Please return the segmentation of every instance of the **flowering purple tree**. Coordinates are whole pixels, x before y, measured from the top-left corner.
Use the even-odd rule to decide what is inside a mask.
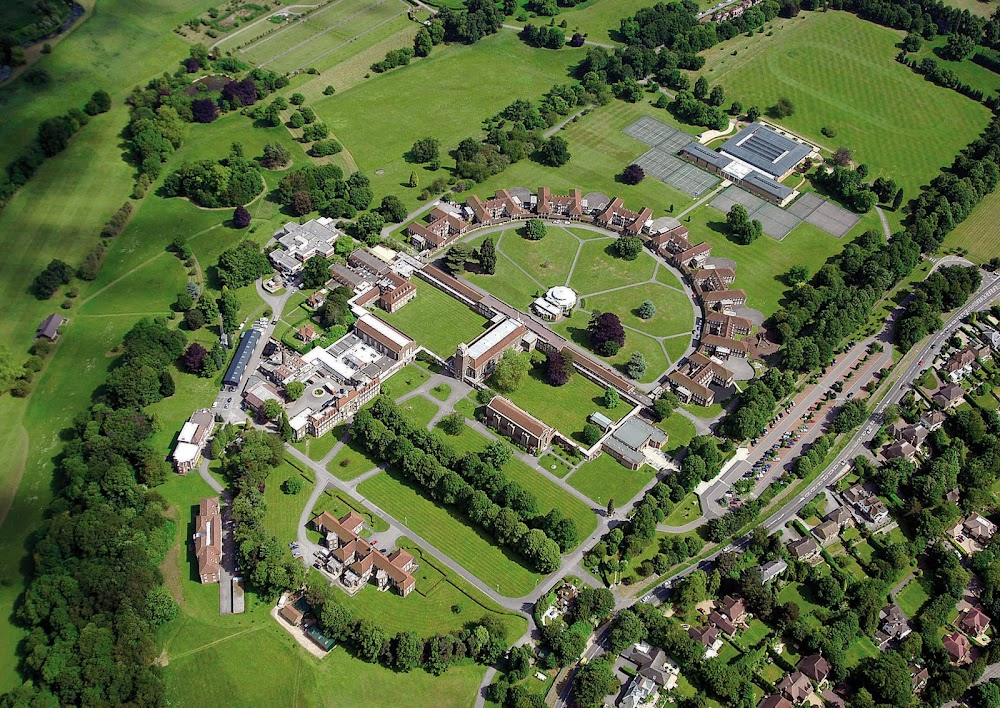
[[[195,73],[200,69],[200,65],[198,60],[193,57],[189,57],[185,62],[185,66],[187,73]]]
[[[219,115],[218,109],[214,101],[209,98],[203,98],[192,101],[192,113],[195,121],[199,123],[212,123]]]
[[[249,106],[255,104],[258,98],[256,86],[252,79],[246,78],[239,82],[233,81],[228,82],[222,89],[222,98],[226,101],[235,106]]]
[[[251,214],[242,204],[236,207],[233,216],[233,224],[236,228],[241,229],[246,228],[251,223]]]
[[[618,317],[612,313],[600,313],[594,315],[590,321],[588,328],[591,343],[595,350],[606,356],[614,356],[625,343],[625,331]]]

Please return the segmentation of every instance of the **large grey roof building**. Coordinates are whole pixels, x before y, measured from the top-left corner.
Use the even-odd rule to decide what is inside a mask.
[[[650,447],[658,449],[662,449],[668,438],[666,433],[650,425],[637,417],[632,417],[602,442],[602,449],[624,466],[637,471],[645,462],[644,449]]]
[[[251,329],[243,334],[234,356],[227,370],[223,380],[224,385],[235,386],[239,385],[248,364],[254,352],[256,346],[261,336],[261,331],[256,329]]]
[[[723,154],[746,163],[774,179],[779,181],[794,169],[812,150],[811,146],[798,142],[778,133],[760,123],[754,122],[724,144],[719,151]]]

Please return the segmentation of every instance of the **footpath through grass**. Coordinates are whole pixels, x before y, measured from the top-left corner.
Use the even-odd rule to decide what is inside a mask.
[[[609,500],[614,500],[617,506],[624,505],[637,495],[644,485],[653,478],[654,472],[652,468],[644,466],[638,470],[629,470],[605,453],[601,453],[596,459],[583,465],[568,478],[568,483],[592,499],[600,506],[606,506]]]

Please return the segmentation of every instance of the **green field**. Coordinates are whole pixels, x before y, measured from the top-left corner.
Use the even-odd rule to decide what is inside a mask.
[[[461,342],[469,342],[484,331],[485,319],[460,302],[422,280],[413,279],[418,292],[416,297],[396,312],[391,314],[380,310],[374,310],[376,315],[414,339],[418,343],[444,358],[452,356]]]
[[[894,60],[902,34],[843,12],[801,13],[797,19],[776,21],[774,35],[755,34],[752,40],[740,35],[705,52],[707,63],[701,72],[711,84],[722,83],[730,98],[766,109],[782,97],[792,100],[796,112],[782,124],[831,150],[843,145],[853,149],[856,161],[869,164],[872,178],[882,175],[894,178],[910,198],[955,157],[956,153],[978,135],[990,118],[985,107],[951,90],[936,86]],[[838,132],[834,139],[825,138],[820,131],[825,126]]]
[[[971,13],[983,17],[989,17],[995,12],[997,7],[995,3],[987,0],[948,0],[944,4],[968,10]]]
[[[359,168],[371,176],[373,192],[380,195],[396,194],[410,207],[416,207],[419,190],[406,187],[411,172],[416,171],[420,183],[425,186],[438,176],[448,176],[406,163],[403,156],[415,140],[427,136],[439,138],[445,154],[466,137],[480,135],[482,120],[496,113],[515,98],[536,98],[556,84],[567,82],[569,68],[579,62],[585,52],[581,49],[565,49],[558,52],[539,52],[522,43],[513,32],[502,32],[479,41],[475,46],[455,45],[436,47],[430,56],[314,103],[313,107],[353,156]],[[468,77],[487,77],[491,80],[470,81]]]
[[[646,283],[597,296],[591,296],[586,299],[586,307],[592,312],[612,312],[618,315],[623,325],[656,337],[666,337],[688,332],[694,325],[694,312],[689,295],[682,290],[673,288],[657,283]],[[637,314],[638,307],[647,300],[652,302],[656,309],[655,315],[648,320],[640,318]],[[673,277],[668,271],[667,276]]]
[[[439,409],[438,405],[431,400],[421,395],[416,395],[399,404],[399,407],[413,424],[419,427],[427,427],[430,423],[432,418],[438,413]]]
[[[593,294],[652,280],[656,269],[656,261],[648,252],[642,251],[636,260],[628,261],[616,256],[614,252],[615,238],[588,241],[582,247],[569,284],[580,296],[586,298]]]
[[[900,608],[906,616],[911,618],[916,616],[920,609],[930,596],[918,579],[913,579],[897,594],[896,600]]]
[[[677,455],[681,450],[685,448],[697,432],[692,422],[683,415],[675,413],[665,420],[658,423],[657,426],[668,433],[668,440],[664,450],[668,455]]]
[[[512,554],[497,547],[491,539],[462,519],[428,499],[410,485],[397,473],[390,471],[380,473],[359,484],[358,491],[392,516],[403,520],[404,524],[491,587],[498,588],[499,593],[508,597],[517,597],[527,594],[537,585],[541,577],[527,568]]]
[[[1000,229],[996,228],[1000,214],[1000,192],[994,192],[989,195],[974,209],[969,217],[948,234],[941,248],[947,250],[960,248],[971,261],[980,264],[1000,255]]]
[[[299,518],[305,504],[315,485],[303,477],[300,471],[286,461],[270,472],[265,490],[265,499],[267,506],[267,512],[264,523],[265,530],[276,537],[283,543],[297,540]],[[288,478],[298,478],[302,483],[302,490],[297,494],[286,494],[281,487]]]
[[[593,356],[617,368],[624,374],[624,366],[634,352],[641,352],[647,363],[646,373],[638,379],[642,382],[652,382],[665,372],[669,363],[663,347],[658,339],[633,330],[626,330],[625,344],[615,357],[602,356],[590,348],[590,338],[587,328],[591,317],[590,313],[578,309],[573,311],[572,315],[554,324],[552,329],[577,345],[591,352]],[[583,303],[589,305],[590,300]]]
[[[631,406],[623,401],[613,410],[606,409],[603,404],[604,390],[581,375],[575,373],[567,384],[557,387],[552,386],[544,381],[539,370],[533,368],[520,387],[507,397],[521,408],[568,436],[578,437],[587,421],[587,415],[599,411],[617,422],[631,410]]]
[[[623,505],[631,500],[653,477],[653,471],[648,465],[634,471],[623,466],[607,454],[601,453],[596,459],[583,465],[567,479],[570,484],[602,506],[606,505],[612,498],[617,505]]]
[[[503,232],[503,237],[499,244],[499,250],[512,261],[526,271],[544,288],[567,284],[574,258],[580,247],[580,241],[566,229],[549,227],[543,240],[533,241],[522,237],[517,230],[510,229]]]
[[[681,501],[676,504],[671,512],[663,521],[663,523],[672,526],[680,526],[696,519],[702,515],[701,505],[697,495],[693,493],[688,493]]]
[[[725,215],[708,205],[703,205],[685,218],[684,225],[690,229],[692,242],[704,241],[712,245],[712,256],[733,259],[737,264],[737,277],[734,286],[747,292],[747,306],[759,310],[767,317],[777,311],[781,298],[787,287],[781,278],[793,264],[806,265],[813,274],[832,256],[838,253],[850,239],[870,228],[880,228],[875,212],[868,215],[845,237],[838,239],[810,224],[804,222],[798,226],[781,242],[765,236],[746,246],[733,242],[725,231]]]

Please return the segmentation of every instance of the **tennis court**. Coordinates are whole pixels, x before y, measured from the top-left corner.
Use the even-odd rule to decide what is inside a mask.
[[[760,221],[764,233],[777,240],[783,240],[803,219],[755,196],[731,184],[709,204],[724,214],[728,213],[735,204],[741,204],[746,208],[750,218]]]
[[[836,237],[840,238],[850,231],[860,220],[859,216],[813,193],[807,193],[798,198],[787,210],[798,217]]]
[[[636,160],[636,164],[642,167],[645,172],[659,180],[668,184],[693,197],[699,197],[719,182],[719,178],[677,157],[669,150],[660,145],[651,149]]]

